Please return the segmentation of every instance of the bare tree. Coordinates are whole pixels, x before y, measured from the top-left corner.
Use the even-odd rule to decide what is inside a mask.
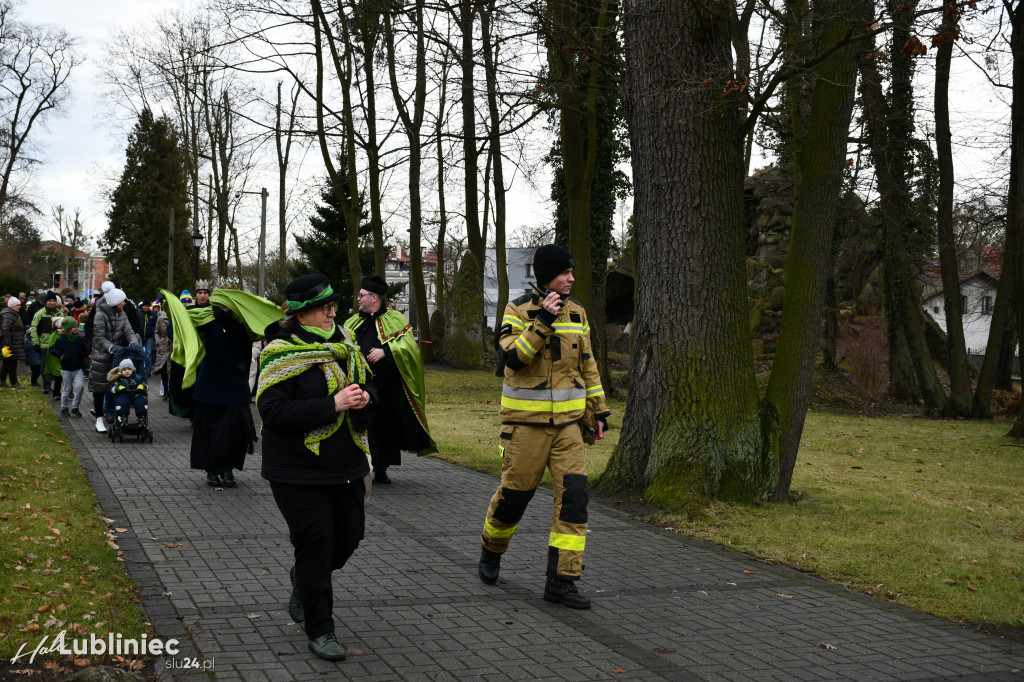
[[[28,154],[32,135],[51,113],[60,110],[68,94],[67,81],[72,71],[80,62],[75,51],[76,43],[65,31],[50,27],[37,26],[16,20],[11,1],[0,2],[0,212],[12,197],[11,187],[15,174],[26,170],[40,161]]]

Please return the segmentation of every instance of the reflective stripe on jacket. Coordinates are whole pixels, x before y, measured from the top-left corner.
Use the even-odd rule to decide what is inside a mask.
[[[550,326],[538,317],[543,298],[536,287],[532,292],[508,302],[501,322],[499,342],[505,353],[505,365],[500,414],[503,423],[514,423],[562,426],[579,421],[588,405],[598,417],[607,414],[598,368],[591,349],[589,326],[583,306],[569,297]]]

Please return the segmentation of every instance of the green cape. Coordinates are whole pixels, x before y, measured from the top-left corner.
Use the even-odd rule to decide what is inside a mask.
[[[169,314],[173,327],[173,342],[171,360],[185,369],[182,387],[188,388],[194,385],[198,368],[205,354],[205,348],[197,328],[213,321],[213,306],[228,308],[235,318],[245,326],[252,341],[262,338],[264,331],[268,325],[284,317],[282,310],[273,302],[243,291],[231,289],[215,289],[210,298],[211,307],[186,309],[174,293],[161,289],[161,294],[166,299],[165,312]]]
[[[381,343],[388,345],[398,367],[407,400],[418,421],[429,437],[429,430],[425,413],[425,381],[421,354],[411,325],[399,311],[389,308],[385,313],[376,318],[377,336]],[[344,326],[354,332],[363,324],[366,318],[357,313],[345,321]],[[431,436],[431,445],[416,454],[424,455],[438,451]]]

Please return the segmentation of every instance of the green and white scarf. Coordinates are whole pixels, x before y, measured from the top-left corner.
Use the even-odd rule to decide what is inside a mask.
[[[370,373],[369,367],[356,346],[347,342],[307,343],[293,334],[289,339],[276,339],[270,342],[260,355],[260,376],[257,391],[257,401],[266,389],[310,369],[318,364],[326,377],[330,396],[352,383],[365,384]],[[304,443],[315,455],[319,455],[320,442],[331,437],[345,422],[354,442],[364,453],[369,454],[367,431],[356,431],[350,414],[347,410],[338,414],[336,421],[305,433]]]

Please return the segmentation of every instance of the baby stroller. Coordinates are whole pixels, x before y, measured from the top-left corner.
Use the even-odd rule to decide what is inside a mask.
[[[124,442],[124,435],[135,436],[141,442],[153,442],[153,437],[148,425],[148,417],[139,418],[129,413],[123,416],[119,415],[115,417],[112,428],[107,429],[111,441]],[[142,346],[130,345],[118,349],[113,356],[112,367],[117,368],[125,358],[131,361],[135,367],[134,373],[143,383],[147,380],[152,368],[152,362],[148,354]],[[133,403],[138,394],[138,391],[133,391],[129,394]],[[104,397],[113,403],[114,397],[109,393]]]

